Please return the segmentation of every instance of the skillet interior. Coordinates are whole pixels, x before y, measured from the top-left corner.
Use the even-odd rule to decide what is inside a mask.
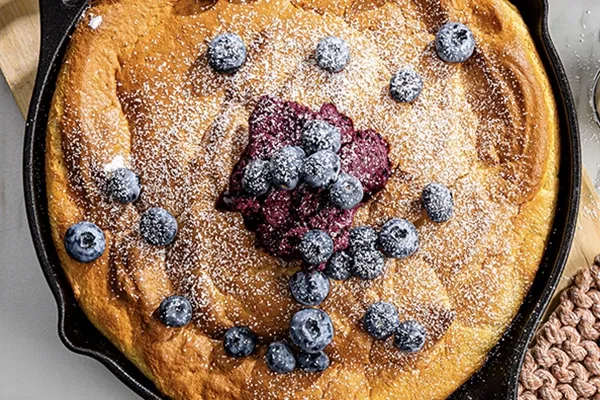
[[[25,195],[30,228],[40,263],[57,302],[59,310],[59,335],[69,350],[98,359],[127,385],[145,399],[164,399],[151,382],[116,349],[90,322],[78,306],[58,260],[50,234],[46,200],[44,162],[46,126],[55,83],[68,42],[69,35],[88,3],[84,0],[40,0],[42,31],[42,42],[38,74],[28,116],[24,154],[24,173]],[[548,74],[556,98],[561,129],[561,163],[559,175],[560,184],[556,214],[550,240],[536,278],[517,316],[497,346],[492,350],[484,367],[453,395],[452,399],[516,399],[517,380],[524,352],[562,273],[573,237],[579,201],[580,171],[579,136],[575,110],[566,76],[549,36],[547,25],[548,6],[546,0],[512,0],[513,4],[518,8],[530,30],[538,51]]]

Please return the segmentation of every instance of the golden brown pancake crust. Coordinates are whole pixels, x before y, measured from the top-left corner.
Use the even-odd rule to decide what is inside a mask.
[[[46,168],[50,223],[58,254],[80,304],[92,322],[168,395],[177,399],[443,399],[477,370],[514,316],[536,273],[553,219],[559,155],[557,121],[553,95],[527,29],[516,10],[505,0],[291,0],[226,1],[96,0],[75,31],[59,77],[48,126]],[[379,227],[392,216],[412,220],[419,228],[421,248],[407,260],[387,260],[385,276],[374,281],[332,282],[331,294],[321,307],[332,317],[336,334],[327,350],[333,365],[322,374],[275,375],[267,370],[263,358],[267,342],[285,337],[291,315],[301,308],[288,294],[287,279],[298,267],[257,250],[239,215],[215,210],[214,203],[246,143],[248,117],[258,96],[267,94],[316,108],[329,101],[354,120],[357,129],[375,129],[388,141],[393,172],[387,187],[358,212],[354,223]],[[425,350],[413,356],[402,355],[387,342],[375,342],[359,325],[367,305],[383,299],[396,305],[402,318],[418,319],[430,331]],[[447,21],[462,21],[473,30],[478,46],[475,55],[465,64],[451,65],[440,61],[431,45],[436,31]],[[241,35],[249,49],[248,61],[235,76],[221,76],[211,70],[204,57],[208,40],[227,30]],[[107,238],[107,252],[92,264],[79,264],[66,255],[62,239],[69,226],[84,219],[100,225]],[[107,169],[119,157],[141,177],[144,193],[135,205],[113,204],[101,190]],[[165,248],[148,246],[140,237],[138,227],[140,212],[159,205],[177,216],[180,231],[174,244]],[[433,181],[444,183],[454,191],[455,217],[446,224],[433,224],[425,218],[419,202],[421,188]],[[317,68],[311,54],[319,38],[333,33],[350,44],[352,60],[343,72],[331,75]],[[163,298],[174,293],[188,295],[194,306],[194,322],[182,329],[168,329],[155,319],[154,312]],[[410,65],[424,78],[424,91],[414,104],[396,104],[386,93],[391,73]],[[221,339],[224,329],[238,324],[250,326],[261,338],[259,349],[252,357],[236,360],[225,355]],[[91,17],[101,15],[103,21],[95,30],[87,24]]]

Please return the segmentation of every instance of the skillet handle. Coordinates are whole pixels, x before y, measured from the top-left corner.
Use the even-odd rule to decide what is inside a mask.
[[[47,71],[49,67],[53,62],[64,42],[78,20],[81,14],[88,4],[88,0],[39,0],[41,31],[40,57],[38,71]]]

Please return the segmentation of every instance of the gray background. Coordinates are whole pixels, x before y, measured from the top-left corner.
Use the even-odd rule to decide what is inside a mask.
[[[61,343],[57,335],[57,312],[54,300],[47,286],[35,257],[28,230],[23,201],[21,174],[21,157],[24,123],[4,79],[0,76],[0,306],[0,400],[35,400],[114,399],[125,400],[138,398],[96,361],[70,353]],[[594,73],[600,66],[600,0],[551,0],[551,31],[568,73],[578,108],[583,137],[584,161],[597,186],[600,186],[600,130],[592,123],[589,102],[590,86]]]

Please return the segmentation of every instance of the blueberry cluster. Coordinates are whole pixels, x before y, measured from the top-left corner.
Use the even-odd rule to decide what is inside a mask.
[[[321,372],[328,368],[330,363],[328,356],[323,350],[331,343],[334,334],[332,322],[328,314],[321,310],[312,308],[308,308],[297,312],[292,318],[289,331],[290,342],[282,341],[277,341],[270,344],[265,355],[265,361],[268,368],[275,373],[284,374],[290,373],[298,367],[307,372]],[[226,331],[223,340],[224,351],[230,356],[236,358],[247,357],[253,353],[257,344],[257,336],[246,326],[234,326]]]
[[[72,225],[67,231],[64,238],[65,249],[71,258],[79,262],[86,263],[93,262],[102,256],[106,247],[106,239],[101,229],[96,225],[90,222],[83,221]],[[177,233],[177,223],[174,217],[167,211],[161,208],[151,208],[141,215],[139,228],[142,238],[151,245],[162,246],[170,244],[174,239]],[[119,168],[107,174],[104,187],[107,197],[113,201],[121,203],[132,203],[138,200],[141,193],[141,184],[138,174],[127,168]]]
[[[93,223],[85,221],[72,225],[65,234],[64,239],[65,250],[70,257],[81,263],[89,263],[101,258],[106,248],[106,239],[102,230]],[[147,209],[140,217],[139,228],[140,235],[146,243],[155,246],[166,246],[172,243],[177,235],[178,227],[175,217],[165,209],[158,207]],[[142,190],[139,175],[127,168],[120,168],[108,173],[104,187],[107,197],[113,201],[121,203],[132,203],[138,200]],[[157,318],[167,327],[178,328],[186,325],[192,320],[192,305],[186,297],[176,295],[167,297],[163,300],[156,311]]]
[[[273,372],[284,374],[292,372],[297,366],[307,372],[321,372],[328,368],[330,363],[329,357],[323,350],[332,342],[334,333],[332,322],[328,314],[319,309],[307,308],[296,313],[291,320],[289,333],[291,345],[280,340],[269,345],[265,358],[268,368]],[[293,349],[297,349],[295,355]]]
[[[426,340],[427,334],[425,327],[417,321],[409,320],[401,322],[397,310],[392,304],[385,302],[378,302],[371,305],[367,310],[363,319],[363,326],[364,330],[377,340],[384,340],[394,335],[393,343],[400,351],[408,353],[415,353],[421,350],[424,346]]]
[[[245,44],[243,40],[239,35],[230,32],[226,32],[216,36],[208,45],[207,55],[208,63],[215,72],[223,74],[232,74],[238,71],[246,61],[248,52]],[[334,36],[327,36],[319,41],[315,50],[315,57],[317,65],[324,70],[333,73],[339,72],[345,68],[349,61],[350,57],[350,50],[348,44],[341,38]]]
[[[316,306],[323,302],[329,293],[330,287],[330,283],[328,277],[321,272],[314,270],[314,266],[325,263],[332,256],[334,248],[334,244],[330,235],[323,231],[319,230],[311,230],[304,235],[299,245],[299,249],[302,259],[311,266],[309,271],[302,270],[295,273],[291,278],[289,282],[289,287],[293,298],[301,304],[308,306]]]
[[[367,226],[352,228],[347,249],[333,254],[333,240],[326,232],[314,230],[307,232],[298,247],[304,261],[313,265],[327,263],[323,273],[316,271],[298,271],[290,278],[289,287],[294,300],[306,306],[319,306],[328,295],[330,288],[329,278],[343,281],[353,276],[367,280],[375,279],[383,273],[384,257],[406,258],[418,250],[418,234],[414,225],[405,219],[393,219],[385,223],[379,233]],[[286,342],[273,342],[268,349],[265,358],[268,368],[277,373],[289,373],[298,366],[308,372],[320,372],[328,368],[330,360],[323,350],[333,340],[333,325],[328,315],[322,310],[308,308],[295,314],[290,324],[290,339],[299,350],[296,356]],[[404,352],[417,352],[424,346],[426,329],[416,321],[407,321],[400,323],[396,309],[390,303],[380,302],[372,305],[364,315],[363,328],[376,339],[383,340],[394,334],[394,345]],[[268,180],[258,182],[253,188],[273,185],[286,191],[297,184],[304,166],[305,150],[291,146],[276,152],[269,162],[251,163],[246,173],[261,176],[255,172],[267,170]],[[97,225],[85,221],[73,225],[66,232],[64,242],[67,253],[77,261],[88,263],[96,260],[104,253],[106,245],[104,233]],[[140,234],[147,243],[157,246],[165,246],[172,243],[177,233],[177,221],[167,210],[158,207],[148,209],[140,218]],[[430,183],[422,191],[422,204],[430,219],[437,223],[447,221],[453,215],[453,196],[448,188],[438,183]],[[193,307],[185,296],[172,295],[164,299],[157,309],[157,317],[166,327],[179,328],[191,323]],[[109,175],[107,183],[108,193],[113,200],[125,203],[137,200],[141,189],[138,176],[128,169],[120,169]],[[326,151],[339,150],[339,131],[319,122],[307,125],[302,146],[314,155]],[[257,342],[256,336],[248,327],[236,326],[226,331],[223,342],[225,352],[233,358],[245,357],[253,353]],[[251,179],[253,185],[257,179]]]
[[[246,165],[242,179],[242,187],[249,196],[262,196],[268,193],[271,188],[282,190],[295,190],[301,182],[312,188],[319,189],[328,189],[329,202],[341,209],[353,209],[363,200],[364,192],[361,182],[354,176],[341,172],[341,162],[337,153],[341,147],[341,136],[340,129],[322,120],[311,120],[306,123],[302,131],[301,147],[295,146],[287,146],[277,150],[272,154],[269,160],[255,159]]]
[[[365,280],[373,280],[383,274],[385,265],[384,254],[393,258],[406,258],[415,253],[418,247],[418,234],[414,225],[405,219],[392,219],[385,224],[379,233],[372,228],[367,226],[355,227],[350,231],[348,248],[333,255],[329,260],[324,270],[325,275],[336,280],[345,280],[353,276]]]
[[[324,271],[298,271],[290,279],[289,286],[292,296],[297,302],[306,306],[317,306],[325,300],[330,290],[329,278],[336,280],[345,280],[353,276],[365,280],[372,280],[382,275],[384,270],[384,255],[392,258],[403,259],[413,255],[418,249],[419,239],[416,227],[406,219],[394,218],[385,223],[379,232],[368,226],[355,227],[350,231],[348,248],[333,254],[333,241],[327,233],[319,230],[310,231],[304,235],[299,247],[303,260],[310,264],[320,264],[327,261]],[[390,303],[380,302],[372,305],[364,316],[364,329],[375,338],[381,340],[394,335],[394,343],[402,352],[418,352],[425,342],[426,330],[415,321],[407,321],[400,323],[396,309]],[[453,198],[449,189],[441,183],[431,183],[424,188],[422,194],[422,204],[431,221],[438,223],[447,221],[453,215]],[[278,354],[279,366],[271,368],[275,371],[287,370],[282,366],[287,366],[293,370],[292,362],[293,356],[291,350],[283,343],[273,344],[273,354]],[[324,355],[304,358],[317,361],[326,359]]]
[[[470,29],[464,24],[455,22],[449,22],[442,26],[437,33],[434,42],[437,54],[444,61],[450,63],[460,63],[465,62],[473,55],[476,45],[474,36]],[[217,36],[210,42],[207,53],[209,65],[218,73],[229,74],[234,73],[245,63],[247,56],[247,49],[242,39],[236,34],[227,32]],[[321,69],[333,73],[343,71],[350,59],[350,49],[348,45],[342,38],[335,36],[327,36],[319,41],[315,50],[315,59],[317,64]],[[389,89],[390,96],[399,103],[410,103],[417,99],[423,88],[423,82],[421,76],[411,68],[403,68],[393,74],[390,80]]]
[[[465,62],[473,55],[476,44],[474,36],[468,27],[460,23],[451,22],[442,26],[436,35],[435,42],[436,51],[439,57],[444,61],[450,63],[460,63]],[[420,94],[423,88],[423,81],[420,75],[411,68],[403,68],[393,74],[390,80],[389,89],[390,96],[396,101],[402,103],[410,103],[416,100]]]
[[[385,223],[378,234],[373,228],[367,226],[355,227],[350,231],[348,248],[331,255],[323,272],[328,277],[335,280],[346,280],[353,276],[366,280],[372,280],[383,274],[384,268],[384,255],[392,258],[403,259],[412,255],[418,250],[419,242],[418,232],[415,226],[409,221],[399,218],[394,218]],[[451,191],[445,186],[439,183],[431,183],[423,189],[421,201],[430,220],[437,223],[447,222],[453,216],[453,197]]]

